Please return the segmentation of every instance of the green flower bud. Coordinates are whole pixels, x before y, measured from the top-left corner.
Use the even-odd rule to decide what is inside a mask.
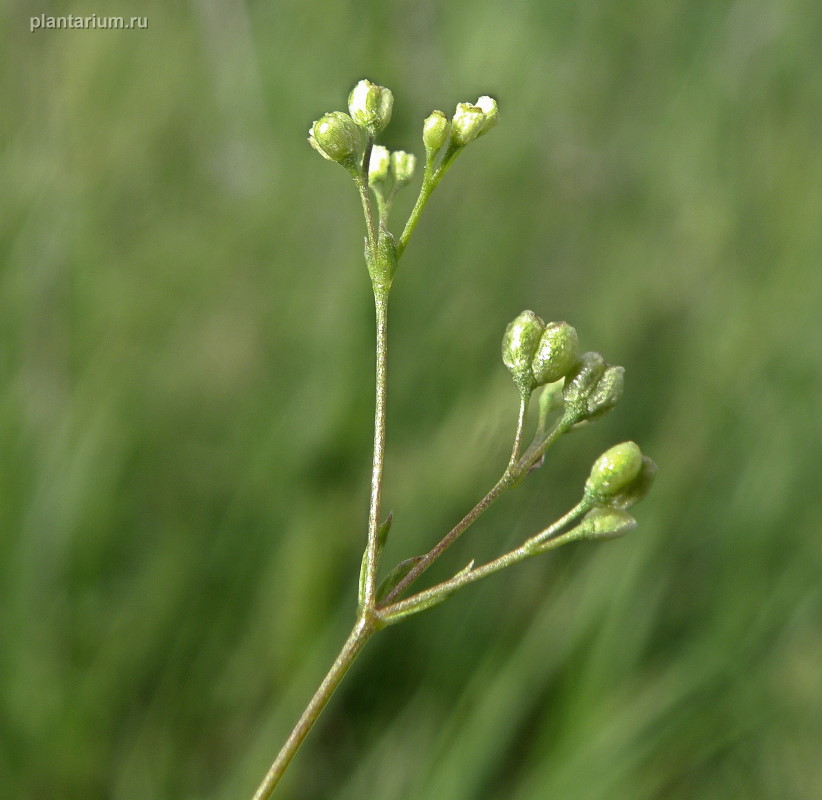
[[[614,446],[605,452],[595,461],[585,487],[586,494],[592,495],[603,498],[614,496],[632,483],[638,476],[643,466],[643,457],[640,449],[632,440]]]
[[[404,184],[409,182],[413,176],[416,163],[416,157],[404,151],[396,151],[391,153],[391,168],[397,183]]]
[[[630,483],[614,495],[608,498],[607,505],[612,508],[625,509],[629,508],[644,498],[652,487],[657,471],[657,465],[650,458],[642,456],[642,465],[638,474]]]
[[[541,336],[531,363],[531,367],[536,386],[557,381],[569,373],[579,360],[579,343],[576,330],[566,322],[552,322],[547,324]]]
[[[314,122],[310,130],[308,141],[324,158],[341,164],[350,168],[356,166],[357,157],[360,152],[361,144],[361,139],[359,130],[350,117],[342,112],[330,112]]]
[[[607,508],[595,508],[587,513],[578,527],[579,538],[594,540],[599,540],[616,538],[630,532],[636,528],[636,520],[629,514],[621,509]]]
[[[545,327],[544,321],[532,311],[526,309],[512,321],[507,327],[504,334],[502,344],[502,360],[511,373],[515,383],[523,395],[529,394],[536,386],[531,369],[531,363]]]
[[[423,129],[423,141],[427,150],[435,151],[439,151],[447,141],[450,129],[450,123],[444,112],[435,109],[424,122]]]
[[[485,116],[483,126],[478,135],[482,136],[498,123],[499,115],[498,105],[495,99],[488,96],[481,96],[477,101],[475,105],[482,110]]]
[[[599,382],[605,371],[606,365],[603,357],[598,352],[587,352],[581,356],[577,365],[566,377],[564,389],[564,398],[567,405],[584,404],[587,413],[587,399]]]
[[[354,122],[361,127],[367,129],[371,135],[375,136],[386,128],[391,118],[393,106],[393,93],[385,87],[374,84],[364,79],[359,81],[349,95],[349,112]]]
[[[459,103],[453,116],[451,130],[451,141],[456,147],[461,147],[476,139],[485,126],[485,114],[482,109],[467,103]]]
[[[589,418],[594,418],[600,416],[615,406],[623,394],[624,384],[624,368],[620,366],[610,366],[606,370],[589,397],[587,403]]]
[[[368,179],[371,184],[382,182],[388,177],[391,161],[391,157],[387,148],[378,145],[372,147],[369,163]]]

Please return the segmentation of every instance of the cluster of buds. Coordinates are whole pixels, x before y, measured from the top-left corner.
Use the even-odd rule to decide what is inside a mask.
[[[556,382],[569,374],[579,362],[579,343],[576,330],[566,322],[551,322],[547,324],[531,310],[525,310],[507,326],[502,343],[502,358],[522,396],[527,397],[539,386]]]
[[[324,158],[339,163],[350,170],[358,168],[364,153],[363,130],[373,139],[383,131],[390,121],[393,107],[393,95],[390,90],[366,80],[361,80],[349,94],[349,114],[337,111],[328,113],[313,123],[309,133],[308,141]]]
[[[389,179],[393,179],[395,185],[404,185],[412,179],[416,165],[416,157],[404,151],[390,151],[381,145],[375,145],[372,149],[370,158],[368,174],[369,184],[374,185],[386,183]]]
[[[498,122],[499,114],[497,102],[489,96],[481,96],[475,104],[459,103],[450,122],[445,112],[436,109],[425,121],[423,127],[423,140],[428,156],[432,157],[448,143],[450,148],[455,150],[463,147],[492,128]]]
[[[328,113],[312,124],[307,141],[325,158],[339,163],[352,172],[359,173],[366,150],[366,140],[372,142],[387,126],[391,118],[393,107],[393,93],[388,89],[363,78],[350,92],[348,100],[348,113],[337,111]],[[450,121],[443,111],[434,110],[423,123],[423,141],[429,162],[445,147],[449,159],[467,144],[490,130],[498,121],[499,114],[497,102],[487,95],[478,98],[475,104],[459,103]],[[403,151],[390,152],[384,147],[373,145],[368,166],[368,181],[374,188],[392,178],[396,187],[407,184],[413,176],[416,160],[414,156]]]
[[[642,453],[637,443],[629,441],[615,445],[601,455],[594,463],[585,485],[585,494],[594,507],[584,516],[581,526],[583,538],[614,538],[632,530],[636,524],[632,516],[626,510],[644,498],[652,486],[657,470],[656,464]]]

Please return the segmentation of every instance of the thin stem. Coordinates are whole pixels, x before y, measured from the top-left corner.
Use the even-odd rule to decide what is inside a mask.
[[[530,394],[521,394],[517,427],[511,454],[507,469],[510,470],[514,467],[519,457],[522,444],[526,419],[530,398]]]
[[[418,198],[397,244],[397,257],[401,256],[417,224],[430,195],[447,172],[461,148],[449,147],[438,167],[434,170],[434,160],[432,156],[427,159],[423,181]]]
[[[495,485],[432,549],[422,556],[418,562],[385,598],[382,608],[391,603],[405,591],[433,562],[437,560],[454,541],[478,519],[481,514],[513,483],[513,475],[507,470]]]
[[[574,530],[552,539],[555,534],[589,509],[590,505],[587,501],[583,500],[548,528],[528,540],[519,547],[485,564],[462,572],[448,580],[393,604],[380,608],[380,617],[388,623],[395,621],[415,611],[418,606],[428,603],[451,593],[464,586],[535,555],[546,551],[572,540],[576,534]]]
[[[268,799],[308,733],[327,704],[333,693],[352,664],[376,629],[374,621],[361,616],[355,625],[328,672],[302,714],[254,795],[252,800],[264,800]]]
[[[376,594],[376,578],[378,566],[381,493],[384,460],[386,429],[387,394],[388,304],[388,292],[375,289],[376,329],[376,389],[373,455],[368,527],[368,535],[365,560],[366,568],[365,583],[363,599],[366,608],[373,608]]]
[[[367,175],[364,177],[360,175],[353,177],[359,193],[366,223],[368,244],[371,252],[370,258],[376,257],[377,235],[377,230],[368,184]]]
[[[459,538],[503,492],[514,485],[534,464],[551,444],[567,431],[573,422],[563,417],[545,437],[533,443],[519,460],[509,466],[494,486],[434,547],[421,557],[415,565],[385,598],[381,606],[381,610],[393,602]],[[525,412],[521,410],[521,420],[524,424]]]

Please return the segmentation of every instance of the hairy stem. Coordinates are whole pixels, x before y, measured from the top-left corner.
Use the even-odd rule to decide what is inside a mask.
[[[365,561],[365,582],[363,599],[366,608],[373,608],[375,603],[378,562],[381,495],[386,432],[387,392],[388,305],[387,291],[375,291],[376,327],[376,390],[374,432],[374,441],[368,526],[368,534]]]
[[[268,800],[301,744],[327,704],[333,693],[352,664],[376,629],[373,619],[362,617],[358,620],[331,667],[305,709],[254,795],[252,800]]]

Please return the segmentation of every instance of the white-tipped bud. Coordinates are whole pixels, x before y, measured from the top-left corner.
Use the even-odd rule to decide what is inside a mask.
[[[435,110],[426,119],[423,126],[423,142],[427,150],[438,152],[444,145],[447,142],[450,130],[450,123],[445,113],[439,110]]]
[[[391,155],[386,147],[376,145],[372,147],[369,163],[369,169],[368,173],[369,183],[378,183],[384,181],[388,176],[391,165]]]
[[[391,153],[391,167],[395,180],[399,184],[404,184],[410,181],[413,176],[416,164],[416,157],[404,151],[395,151]]]
[[[325,158],[349,167],[354,165],[359,154],[361,145],[361,136],[359,130],[348,115],[342,112],[330,112],[314,122],[309,132],[308,140],[311,146]]]
[[[360,80],[349,95],[349,110],[351,117],[356,124],[368,130],[371,135],[375,136],[386,128],[391,118],[393,106],[393,93],[385,87],[374,84],[367,79]]]
[[[462,147],[475,140],[482,130],[485,123],[485,113],[479,108],[467,103],[459,103],[453,116],[451,128],[451,140],[455,146]]]
[[[498,105],[495,99],[488,96],[480,96],[475,105],[482,110],[485,116],[483,125],[478,136],[482,136],[498,123],[499,115]]]

